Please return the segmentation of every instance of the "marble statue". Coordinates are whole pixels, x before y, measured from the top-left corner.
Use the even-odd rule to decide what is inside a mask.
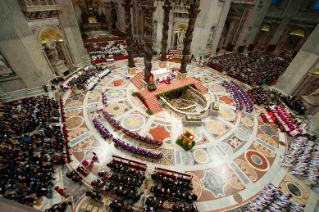
[[[215,27],[214,25],[211,29],[211,30],[207,44],[209,46],[213,45],[214,37]]]
[[[302,100],[306,107],[307,107],[306,114],[307,115],[313,115],[318,111],[319,105],[319,88],[317,88],[314,92],[307,96],[302,96]]]
[[[308,100],[307,101],[317,105],[319,105],[319,87],[318,89],[314,91],[314,92],[309,95],[304,97],[304,99]]]
[[[58,52],[56,48],[56,41],[52,39],[47,39],[46,42],[46,52],[48,56],[48,57],[50,60],[50,62],[56,62],[60,61],[59,58]]]
[[[183,42],[185,37],[185,33],[181,32],[178,32],[177,40],[177,44],[179,45],[183,45]]]
[[[0,77],[8,77],[10,75],[14,74],[13,70],[9,67],[8,66],[4,57],[0,54]]]

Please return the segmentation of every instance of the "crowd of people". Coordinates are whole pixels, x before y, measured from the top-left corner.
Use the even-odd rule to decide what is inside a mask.
[[[291,194],[286,194],[281,191],[280,187],[278,187],[270,183],[269,185],[265,186],[261,192],[248,204],[245,210],[245,212],[256,212],[260,211],[269,212],[278,212],[285,211],[296,212],[300,212],[304,211],[305,205],[298,204],[290,200],[292,196]]]
[[[143,194],[143,192],[139,192],[144,180],[146,179],[144,172],[133,167],[128,164],[120,162],[116,160],[113,160],[106,165],[112,170],[110,171],[100,171],[98,174],[101,179],[98,179],[92,182],[93,190],[87,192],[86,195],[96,200],[101,201],[102,197],[101,191],[113,194],[118,197],[111,203],[110,207],[114,212],[126,211],[132,211],[132,205],[136,203],[140,198]]]
[[[295,111],[296,112],[301,115],[305,115],[306,107],[300,98],[297,97],[287,96],[276,90],[272,89],[267,89],[260,87],[256,87],[248,91],[248,93],[253,102],[258,105],[270,106],[283,104],[283,103],[287,105],[290,109]]]
[[[116,43],[118,42],[111,41],[104,47],[99,47],[99,48],[89,52],[92,62],[93,61],[101,59],[110,58],[114,57],[125,56],[129,53],[127,53],[127,48],[126,44]]]
[[[192,193],[193,185],[190,178],[188,178],[185,176],[179,178],[178,176],[173,174],[169,170],[165,170],[165,175],[161,172],[156,172],[151,175],[151,179],[155,182],[155,185],[151,187],[150,192],[155,195],[147,198],[145,204],[145,212],[161,210],[166,210],[170,207],[172,211],[181,211],[198,212],[197,207],[193,204],[198,198],[196,194]],[[168,206],[170,201],[173,205],[173,207]]]
[[[275,82],[279,77],[286,69],[289,65],[291,60],[286,58],[278,57],[268,53],[255,52],[251,52],[246,55],[240,53],[236,53],[226,54],[219,56],[213,58],[209,60],[207,65],[220,71],[224,71],[230,76],[238,80],[251,85],[256,85],[271,84]]]
[[[107,76],[107,75],[112,72],[108,69],[104,69],[103,67],[98,67],[95,65],[90,65],[85,67],[80,71],[73,75],[65,81],[60,86],[60,88],[64,91],[70,88],[78,89],[82,90],[83,89],[90,90],[94,88],[99,82],[103,77]]]
[[[284,154],[282,159],[281,166],[288,167],[292,167],[291,172],[292,174],[302,176],[306,182],[314,188],[319,188],[319,145],[315,141],[317,137],[315,136],[305,135],[307,136],[302,136],[295,138],[293,142],[290,146],[288,151]]]
[[[1,114],[0,119],[0,175],[0,194],[4,197],[32,207],[38,198],[49,195],[52,190],[55,178],[53,176],[55,170],[53,165],[61,165],[65,164],[65,143],[60,126],[55,125],[60,119],[59,105],[56,101],[46,96],[41,97],[32,97],[1,105],[0,110]]]

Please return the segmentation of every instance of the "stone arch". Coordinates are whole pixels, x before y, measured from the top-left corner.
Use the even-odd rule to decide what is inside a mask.
[[[281,49],[280,50],[281,53],[285,55],[292,55],[297,51],[298,51],[301,46],[301,45],[305,40],[307,37],[308,33],[306,28],[300,27],[294,27],[288,31],[288,34],[285,39]]]
[[[230,21],[228,20],[226,20],[221,34],[218,45],[217,47],[218,51],[223,48],[224,48],[227,35],[228,35],[230,28]]]
[[[64,41],[64,37],[62,32],[61,31],[58,27],[43,27],[41,28],[40,28],[35,31],[35,35],[38,41],[41,46],[44,44],[46,39],[52,39],[57,40]]]
[[[46,27],[42,27],[35,30],[34,34],[38,42],[40,47],[43,51],[44,55],[45,53],[45,49],[46,39],[52,39],[56,41],[57,41],[57,48],[59,56],[59,59],[65,61],[66,65],[70,68],[73,64],[73,58],[69,48],[68,43],[64,36],[63,32],[58,27],[54,26],[44,26]],[[50,63],[49,59],[47,63]]]
[[[260,28],[255,39],[254,44],[254,48],[255,50],[259,50],[264,51],[268,45],[269,42],[272,36],[272,33],[274,29],[274,26],[270,23],[263,23]]]
[[[289,33],[289,35],[301,37],[305,37],[307,34],[307,29],[303,27],[296,27],[292,29]]]

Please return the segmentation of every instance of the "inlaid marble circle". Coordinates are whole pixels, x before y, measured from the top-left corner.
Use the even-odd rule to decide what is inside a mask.
[[[198,150],[193,151],[193,155],[196,162],[202,164],[204,164],[208,162],[208,155],[206,151],[201,149],[196,149]]]
[[[245,152],[245,158],[249,164],[257,170],[262,171],[266,171],[268,170],[270,166],[269,162],[266,158],[265,156],[264,156],[260,153],[254,150],[250,150],[250,149]]]
[[[92,92],[91,94],[90,92],[89,98],[91,99],[95,99],[99,98],[101,94],[98,92]]]
[[[211,86],[210,89],[211,91],[216,92],[226,92],[225,88],[222,86],[218,84],[215,84]]]
[[[303,193],[301,189],[295,184],[291,182],[287,182],[289,183],[286,183],[286,187],[289,192],[294,196],[297,198],[301,198],[303,197]]]
[[[241,120],[242,124],[248,127],[253,127],[253,121],[251,119],[247,118],[242,118]]]
[[[106,109],[110,114],[116,116],[120,115],[124,113],[126,109],[127,108],[125,104],[116,102],[115,103],[111,103]]]
[[[257,178],[257,173],[255,171],[248,163],[243,160],[239,159],[236,159],[235,162],[240,168],[253,182],[257,181],[258,177]]]
[[[83,118],[79,116],[74,116],[76,117],[71,117],[66,120],[66,129],[69,130],[73,130],[79,127],[83,124],[84,120]]]
[[[224,119],[228,120],[231,120],[235,118],[235,112],[232,110],[228,108],[224,107],[220,107],[219,110],[220,117],[221,115]]]
[[[199,78],[202,83],[210,83],[214,80],[209,76],[205,75],[201,75]]]
[[[123,98],[124,96],[124,92],[123,90],[113,89],[111,90],[110,90],[106,92],[106,97],[109,99],[116,99]]]
[[[127,116],[122,120],[122,126],[132,131],[136,131],[142,128],[142,127],[145,123],[145,119],[142,115],[136,114],[132,114]]]

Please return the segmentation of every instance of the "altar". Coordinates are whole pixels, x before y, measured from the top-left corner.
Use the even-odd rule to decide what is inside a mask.
[[[166,68],[157,68],[153,70],[150,72],[154,75],[155,79],[159,77],[163,78],[163,77],[165,78],[170,75],[170,71]]]

